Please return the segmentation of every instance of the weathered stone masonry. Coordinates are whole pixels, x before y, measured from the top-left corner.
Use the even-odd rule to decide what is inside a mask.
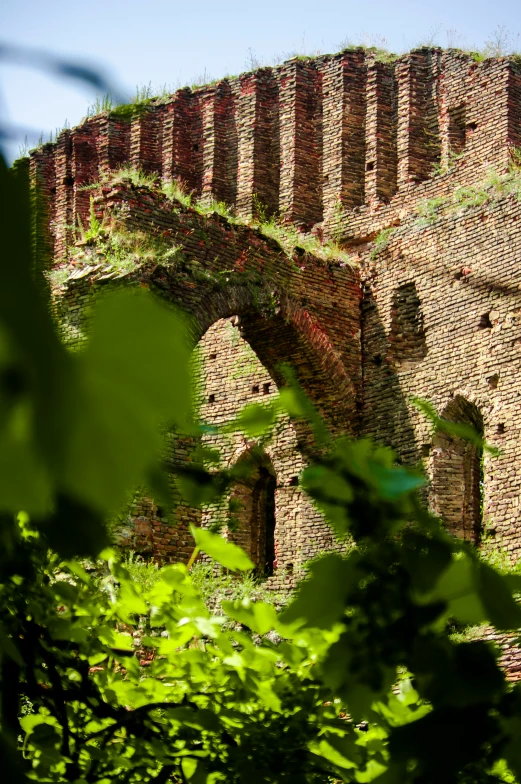
[[[367,434],[394,447],[404,462],[423,463],[431,479],[430,502],[453,532],[479,542],[485,525],[514,556],[521,555],[520,493],[521,393],[521,204],[509,195],[421,222],[417,218],[418,204],[437,197],[450,197],[456,187],[477,187],[490,170],[505,174],[521,141],[521,67],[507,58],[477,62],[461,52],[422,48],[388,63],[363,50],[288,62],[192,91],[185,89],[165,100],[138,107],[130,119],[112,112],[92,118],[32,155],[30,168],[46,201],[50,230],[42,240],[56,261],[71,271],[57,302],[68,341],[82,339],[85,301],[118,276],[102,267],[74,267],[65,261],[76,223],[87,221],[91,194],[95,195],[97,212],[179,247],[175,264],[138,267],[124,280],[149,286],[193,316],[193,340],[201,357],[201,416],[212,423],[234,416],[243,404],[269,398],[283,382],[278,363],[287,360],[335,433]],[[251,481],[233,492],[243,502],[238,538],[277,582],[291,582],[294,567],[333,543],[327,527],[303,497],[296,480],[310,448],[309,434],[300,423],[281,419]],[[110,186],[109,173],[125,164],[156,174],[163,183],[178,181],[197,198],[222,200],[246,222],[258,213],[278,215],[321,240],[334,239],[352,254],[352,263],[326,261],[296,247],[291,257],[253,226],[237,225],[214,213],[206,216],[168,200],[157,187],[139,189],[126,180]],[[178,505],[178,526],[172,527],[151,499],[136,511],[144,545],[161,557],[186,557],[190,548],[186,525],[230,514],[224,507],[197,512]],[[473,425],[502,450],[498,458],[485,457],[458,439],[431,435],[430,426],[411,403],[411,396],[428,398],[446,418]],[[220,443],[224,462],[240,459],[252,446],[239,434]],[[172,461],[184,459],[180,442]],[[374,242],[386,229],[385,242]]]

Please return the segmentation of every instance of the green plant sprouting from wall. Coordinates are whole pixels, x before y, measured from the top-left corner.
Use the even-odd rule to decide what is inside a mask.
[[[379,232],[379,233],[374,240],[370,255],[371,260],[375,261],[379,254],[386,250],[389,244],[391,238],[397,227],[388,227]]]
[[[120,223],[114,220],[110,224],[105,224],[96,216],[93,197],[91,199],[89,222],[87,228],[79,227],[79,238],[74,245],[69,248],[69,257],[67,262],[50,270],[47,274],[51,284],[55,287],[63,286],[67,281],[72,271],[83,268],[97,272],[106,277],[119,277],[132,273],[142,266],[152,262],[171,267],[183,258],[179,246],[170,243],[162,237],[156,236],[137,230],[128,230]]]
[[[521,202],[521,150],[513,146],[510,151],[510,163],[507,171],[502,173],[493,168],[489,168],[481,182],[469,185],[457,185],[450,194],[437,196],[426,200],[420,201],[416,207],[416,225],[421,227],[431,225],[444,215],[461,210],[474,207],[479,207],[509,197]]]
[[[215,214],[224,218],[233,225],[248,226],[259,231],[268,238],[276,241],[288,256],[292,257],[295,250],[301,250],[327,262],[336,261],[353,265],[353,258],[336,242],[321,242],[318,237],[300,232],[295,226],[285,222],[277,216],[266,217],[268,212],[257,200],[256,205],[257,216],[250,219],[238,215],[225,202],[207,197],[197,198],[185,188],[181,181],[175,180],[164,184],[160,184],[158,175],[145,173],[141,170],[129,166],[125,166],[105,177],[105,182],[114,185],[129,181],[136,187],[145,187],[151,189],[157,189],[173,203],[175,208],[191,209],[207,218]]]

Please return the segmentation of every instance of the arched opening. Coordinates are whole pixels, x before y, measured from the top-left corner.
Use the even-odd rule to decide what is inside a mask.
[[[276,479],[272,463],[265,454],[261,453],[253,458],[246,477],[234,486],[230,500],[230,529],[228,538],[241,546],[249,555],[258,573],[264,576],[271,576],[275,568],[275,531],[276,527],[275,502]]]
[[[432,503],[434,510],[442,519],[445,525],[452,534],[478,544],[482,533],[483,479],[483,450],[469,441],[453,434],[438,432],[433,439],[432,460]],[[483,436],[483,419],[478,407],[461,396],[456,396],[445,409],[442,416],[452,422],[471,426],[479,435]]]
[[[287,414],[280,412],[268,436],[256,438],[239,431],[229,430],[205,433],[202,439],[204,446],[216,450],[220,460],[209,469],[234,465],[244,468],[240,478],[231,488],[228,497],[220,503],[203,507],[202,525],[222,528],[229,540],[239,545],[247,552],[260,575],[270,577],[276,572],[282,581],[288,563],[298,562],[296,529],[303,525],[312,525],[313,509],[307,505],[294,481],[302,471],[305,461],[301,448],[301,435]],[[240,317],[232,316],[217,320],[203,335],[197,347],[195,360],[198,377],[199,414],[201,421],[210,426],[232,421],[247,404],[267,404],[278,392],[277,383],[243,334]]]
[[[415,363],[420,361],[426,356],[427,352],[423,314],[421,308],[421,304],[414,281],[398,286],[394,293],[391,308],[391,326],[389,338],[391,345],[391,350],[393,358],[398,365],[405,365]]]

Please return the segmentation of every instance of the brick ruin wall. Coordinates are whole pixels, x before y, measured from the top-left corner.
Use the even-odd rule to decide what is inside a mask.
[[[521,204],[509,195],[421,223],[416,219],[419,202],[451,195],[456,187],[478,185],[490,170],[507,172],[515,148],[521,145],[521,67],[507,58],[477,62],[460,52],[422,48],[388,63],[363,50],[289,62],[140,106],[130,117],[111,112],[90,119],[32,155],[29,168],[44,198],[49,229],[39,239],[55,262],[64,266],[77,222],[87,223],[91,194],[99,214],[116,215],[130,228],[160,235],[180,248],[182,262],[169,269],[159,264],[136,270],[122,282],[141,282],[191,314],[201,362],[201,416],[213,423],[235,414],[243,404],[269,398],[283,382],[278,363],[292,363],[302,384],[335,433],[366,434],[394,447],[403,462],[423,465],[431,480],[429,502],[455,534],[479,542],[485,528],[514,557],[521,556],[520,471],[521,410],[518,399],[521,356]],[[247,547],[261,570],[269,556],[273,584],[292,584],[294,568],[333,543],[328,529],[294,483],[310,451],[310,436],[301,423],[281,419],[252,480],[233,491],[242,503],[242,524],[233,536]],[[158,189],[110,183],[109,172],[126,165],[157,174],[162,184],[177,180],[197,198],[221,200],[247,222],[257,213],[278,215],[319,240],[335,239],[352,255],[352,263],[325,260],[298,247],[289,255],[253,226],[238,226],[215,214],[207,216],[167,200]],[[162,558],[187,557],[191,548],[186,525],[225,518],[225,507],[195,512],[179,503],[174,485],[178,525],[172,526],[150,498],[133,511],[140,545]],[[72,267],[56,303],[67,340],[73,343],[83,339],[85,302],[118,281],[98,267]],[[499,457],[484,456],[458,439],[431,435],[430,426],[410,402],[415,395],[430,400],[440,415],[478,428],[501,452]],[[246,454],[251,447],[239,434],[221,442],[223,465]],[[168,459],[179,462],[190,445],[180,441]],[[385,243],[373,243],[383,230],[390,230]]]
[[[57,290],[56,308],[65,341],[75,347],[85,340],[90,301],[115,286],[138,284],[150,287],[169,302],[183,309],[190,317],[198,382],[199,417],[210,424],[220,424],[234,418],[246,404],[271,399],[284,382],[281,363],[288,363],[295,371],[301,384],[333,432],[356,434],[361,381],[359,305],[360,287],[358,269],[342,260],[327,262],[298,248],[290,255],[255,228],[234,225],[214,214],[207,217],[190,208],[172,208],[172,203],[157,189],[135,187],[126,181],[107,187],[100,197],[106,214],[117,215],[131,232],[158,233],[163,241],[179,249],[172,264],[150,264],[117,274],[105,272],[105,264],[67,265],[68,280]],[[331,530],[298,486],[298,478],[314,446],[309,426],[280,415],[272,435],[263,447],[263,458],[254,476],[231,492],[244,508],[233,513],[242,523],[232,537],[246,546],[260,571],[268,571],[273,586],[292,586],[299,566],[320,552],[335,546]],[[167,444],[167,463],[171,465],[172,506],[175,510],[175,526],[168,518],[169,510],[159,509],[152,499],[142,496],[132,510],[134,549],[164,560],[189,559],[193,546],[188,524],[227,523],[227,497],[220,506],[195,510],[182,503],[175,478],[176,468],[192,459],[197,443],[172,434]],[[205,445],[221,450],[221,468],[245,457],[257,443],[237,433],[204,437]],[[271,503],[273,535],[271,563],[266,564],[267,545],[266,526]]]

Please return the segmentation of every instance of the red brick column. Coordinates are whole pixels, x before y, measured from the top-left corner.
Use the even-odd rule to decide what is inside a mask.
[[[72,174],[74,181],[73,225],[87,227],[89,222],[90,200],[91,193],[81,187],[97,182],[99,178],[99,172],[97,146],[98,132],[99,134],[98,117],[89,120],[72,132]]]
[[[164,113],[164,106],[151,104],[138,110],[131,120],[130,143],[130,165],[148,174],[153,173],[161,174],[162,158],[162,124]]]
[[[365,170],[365,199],[368,203],[389,201],[397,190],[397,99],[393,65],[372,60],[368,66]]]
[[[197,183],[195,169],[195,161],[201,139],[195,139],[194,137],[197,102],[189,89],[184,89],[177,92],[166,104],[163,122],[162,157],[162,178],[165,183],[177,179],[189,190],[197,189]]]
[[[130,120],[109,113],[105,113],[99,117],[98,146],[98,157],[100,173],[107,173],[111,170],[117,169],[129,162],[130,144]]]
[[[365,55],[361,50],[341,54],[325,61],[322,69],[323,77],[323,200],[325,213],[333,216],[340,206],[353,207],[364,203],[365,134],[365,88],[366,78]]]
[[[240,79],[240,91],[237,103],[238,156],[237,208],[239,213],[250,218],[257,208],[269,215],[278,210],[279,172],[278,88],[271,69],[260,69],[254,73],[243,75]]]
[[[322,221],[322,78],[313,63],[293,59],[284,64],[280,70],[280,162],[281,166],[279,203],[281,211],[287,220],[306,226]]]
[[[72,133],[69,129],[62,131],[56,142],[55,152],[56,193],[55,210],[55,251],[56,259],[59,260],[65,257],[68,246],[72,241],[74,235],[73,228],[74,180],[72,174]]]
[[[508,124],[507,128],[508,142],[517,147],[521,147],[521,66],[517,63],[509,63],[507,74],[507,89],[508,93],[507,100]]]
[[[30,183],[34,193],[34,201],[36,216],[36,239],[38,258],[44,258],[50,267],[54,254],[55,206],[56,198],[56,183],[54,153],[53,146],[48,144],[31,153],[29,168]]]
[[[412,183],[422,182],[432,176],[434,164],[440,161],[441,149],[436,88],[437,88],[439,50],[422,49],[413,52],[399,62],[396,67],[398,86],[398,120],[397,139],[398,161],[398,185],[400,190],[405,189]]]

